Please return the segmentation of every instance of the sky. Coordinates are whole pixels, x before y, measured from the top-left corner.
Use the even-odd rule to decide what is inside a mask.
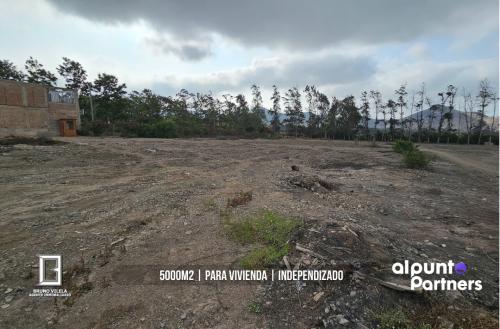
[[[53,72],[64,56],[79,61],[87,71],[90,79],[103,72],[116,75],[120,81],[126,83],[129,91],[148,88],[163,95],[173,95],[182,88],[195,92],[211,92],[217,95],[242,93],[250,97],[250,86],[255,83],[262,88],[265,107],[270,107],[271,85],[276,84],[282,92],[291,87],[302,89],[307,85],[314,85],[330,97],[342,98],[352,94],[358,98],[363,90],[380,90],[385,100],[396,97],[393,91],[406,82],[410,97],[424,83],[429,96],[438,102],[437,94],[451,84],[477,95],[480,80],[487,78],[496,91],[499,84],[499,8],[497,0],[265,0],[141,0],[39,0],[0,0],[0,45],[0,59],[8,59],[21,69],[27,57],[32,56]]]

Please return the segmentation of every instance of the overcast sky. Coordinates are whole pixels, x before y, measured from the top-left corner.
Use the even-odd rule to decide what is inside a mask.
[[[264,105],[269,106],[270,87],[275,83],[283,90],[296,85],[300,90],[307,84],[313,84],[328,95],[340,97],[352,94],[358,97],[362,90],[379,89],[385,98],[394,97],[393,91],[407,81],[410,94],[424,82],[430,95],[434,97],[449,84],[466,88],[476,94],[480,79],[488,78],[497,89],[499,66],[499,15],[498,0],[256,0],[249,1],[225,0],[125,0],[117,1],[95,0],[66,0],[16,1],[0,0],[0,40],[1,46],[0,59],[10,59],[21,69],[27,56],[33,56],[53,72],[64,56],[81,62],[93,80],[99,71],[113,74],[127,84],[129,90],[148,88],[165,95],[174,95],[181,87],[193,91],[220,93],[228,92],[249,94],[250,84],[257,83],[264,90]]]

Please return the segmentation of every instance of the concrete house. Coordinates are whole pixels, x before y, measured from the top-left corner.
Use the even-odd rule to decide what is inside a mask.
[[[0,80],[0,137],[12,136],[35,137],[48,136],[46,137],[63,136],[76,136],[76,131],[80,125],[78,95],[76,90],[53,87],[37,84],[27,83],[9,80]]]

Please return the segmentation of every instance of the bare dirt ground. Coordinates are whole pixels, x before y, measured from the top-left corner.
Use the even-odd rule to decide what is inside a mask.
[[[373,315],[385,308],[404,307],[415,320],[421,318],[436,328],[494,328],[498,321],[498,148],[486,146],[420,146],[435,158],[428,170],[405,169],[401,163],[401,155],[393,153],[389,145],[380,144],[376,147],[352,142],[286,139],[282,140],[141,139],[89,138],[64,139],[65,144],[0,146],[0,328],[371,328],[375,326]],[[236,266],[249,249],[228,238],[221,219],[227,200],[242,191],[252,193],[252,201],[230,210],[236,216],[266,209],[302,220],[304,225],[290,243],[298,243],[324,256],[321,260],[295,250],[290,253],[291,266],[343,269],[346,274],[343,282],[311,283],[298,289],[295,282],[253,284],[217,283],[212,284],[180,283],[155,284],[144,282],[144,269],[136,265],[173,267],[189,265]],[[465,278],[483,280],[483,291],[428,292],[422,295],[390,289],[379,284],[381,280],[408,284],[407,278],[393,277],[391,264],[406,259],[416,262],[463,261],[470,266]],[[69,298],[40,298],[27,296],[38,282],[37,254],[63,254],[64,285],[73,295]],[[302,184],[315,177],[322,177],[333,185]],[[153,268],[145,267],[153,277],[158,274]]]

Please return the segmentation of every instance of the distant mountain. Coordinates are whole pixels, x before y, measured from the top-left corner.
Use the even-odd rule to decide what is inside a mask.
[[[451,113],[452,117],[451,121],[453,129],[459,129],[464,132],[467,128],[467,120],[472,117],[473,126],[477,125],[479,121],[479,115],[476,111],[471,114],[460,111],[454,109],[450,112],[450,108],[445,105],[442,109],[441,105],[436,104],[427,109],[417,112],[405,117],[406,120],[413,119],[415,127],[417,120],[423,119],[423,128],[426,129],[429,127],[429,123],[432,121],[431,129],[438,129],[441,116],[441,112],[444,117],[442,128],[445,129],[447,128],[448,122],[445,115],[447,113]],[[485,115],[484,120],[489,127],[493,118]],[[381,125],[379,122],[379,129]],[[498,122],[496,117],[496,122]]]
[[[403,118],[407,120],[411,118],[415,121],[413,124],[416,129],[416,120],[423,117],[423,128],[427,130],[431,116],[431,112],[434,117],[432,120],[432,128],[437,129],[439,125],[439,121],[441,113],[441,105],[435,104],[428,109],[414,113]],[[467,126],[466,122],[466,113],[458,110],[452,110],[452,125],[453,129],[460,129],[461,131],[465,131]],[[272,119],[272,116],[267,108],[263,108],[266,117],[266,121],[270,123]],[[472,119],[475,126],[479,121],[479,114],[473,111]],[[485,114],[484,119],[488,127],[492,123],[493,117],[486,116]],[[368,124],[369,128],[375,128],[375,119],[371,118]],[[288,116],[284,113],[279,113],[280,122],[283,122]],[[377,128],[379,129],[383,129],[383,123],[380,113],[379,122]],[[443,115],[449,112],[449,107],[444,106],[443,111]],[[307,122],[309,116],[309,112],[305,112],[305,122]],[[447,121],[445,118],[443,124],[443,129],[446,129],[447,125]],[[496,128],[497,126],[498,128],[499,118],[495,117]],[[399,122],[399,115],[396,116]],[[467,116],[471,116],[468,112]],[[387,126],[389,126],[389,122],[387,122]]]
[[[268,109],[264,108],[261,109],[264,111],[266,118],[266,120],[269,124],[272,120],[272,116]],[[287,115],[284,113],[279,113],[279,118],[281,123],[282,122],[287,118]],[[309,113],[304,111],[305,121],[307,121],[309,117]]]

